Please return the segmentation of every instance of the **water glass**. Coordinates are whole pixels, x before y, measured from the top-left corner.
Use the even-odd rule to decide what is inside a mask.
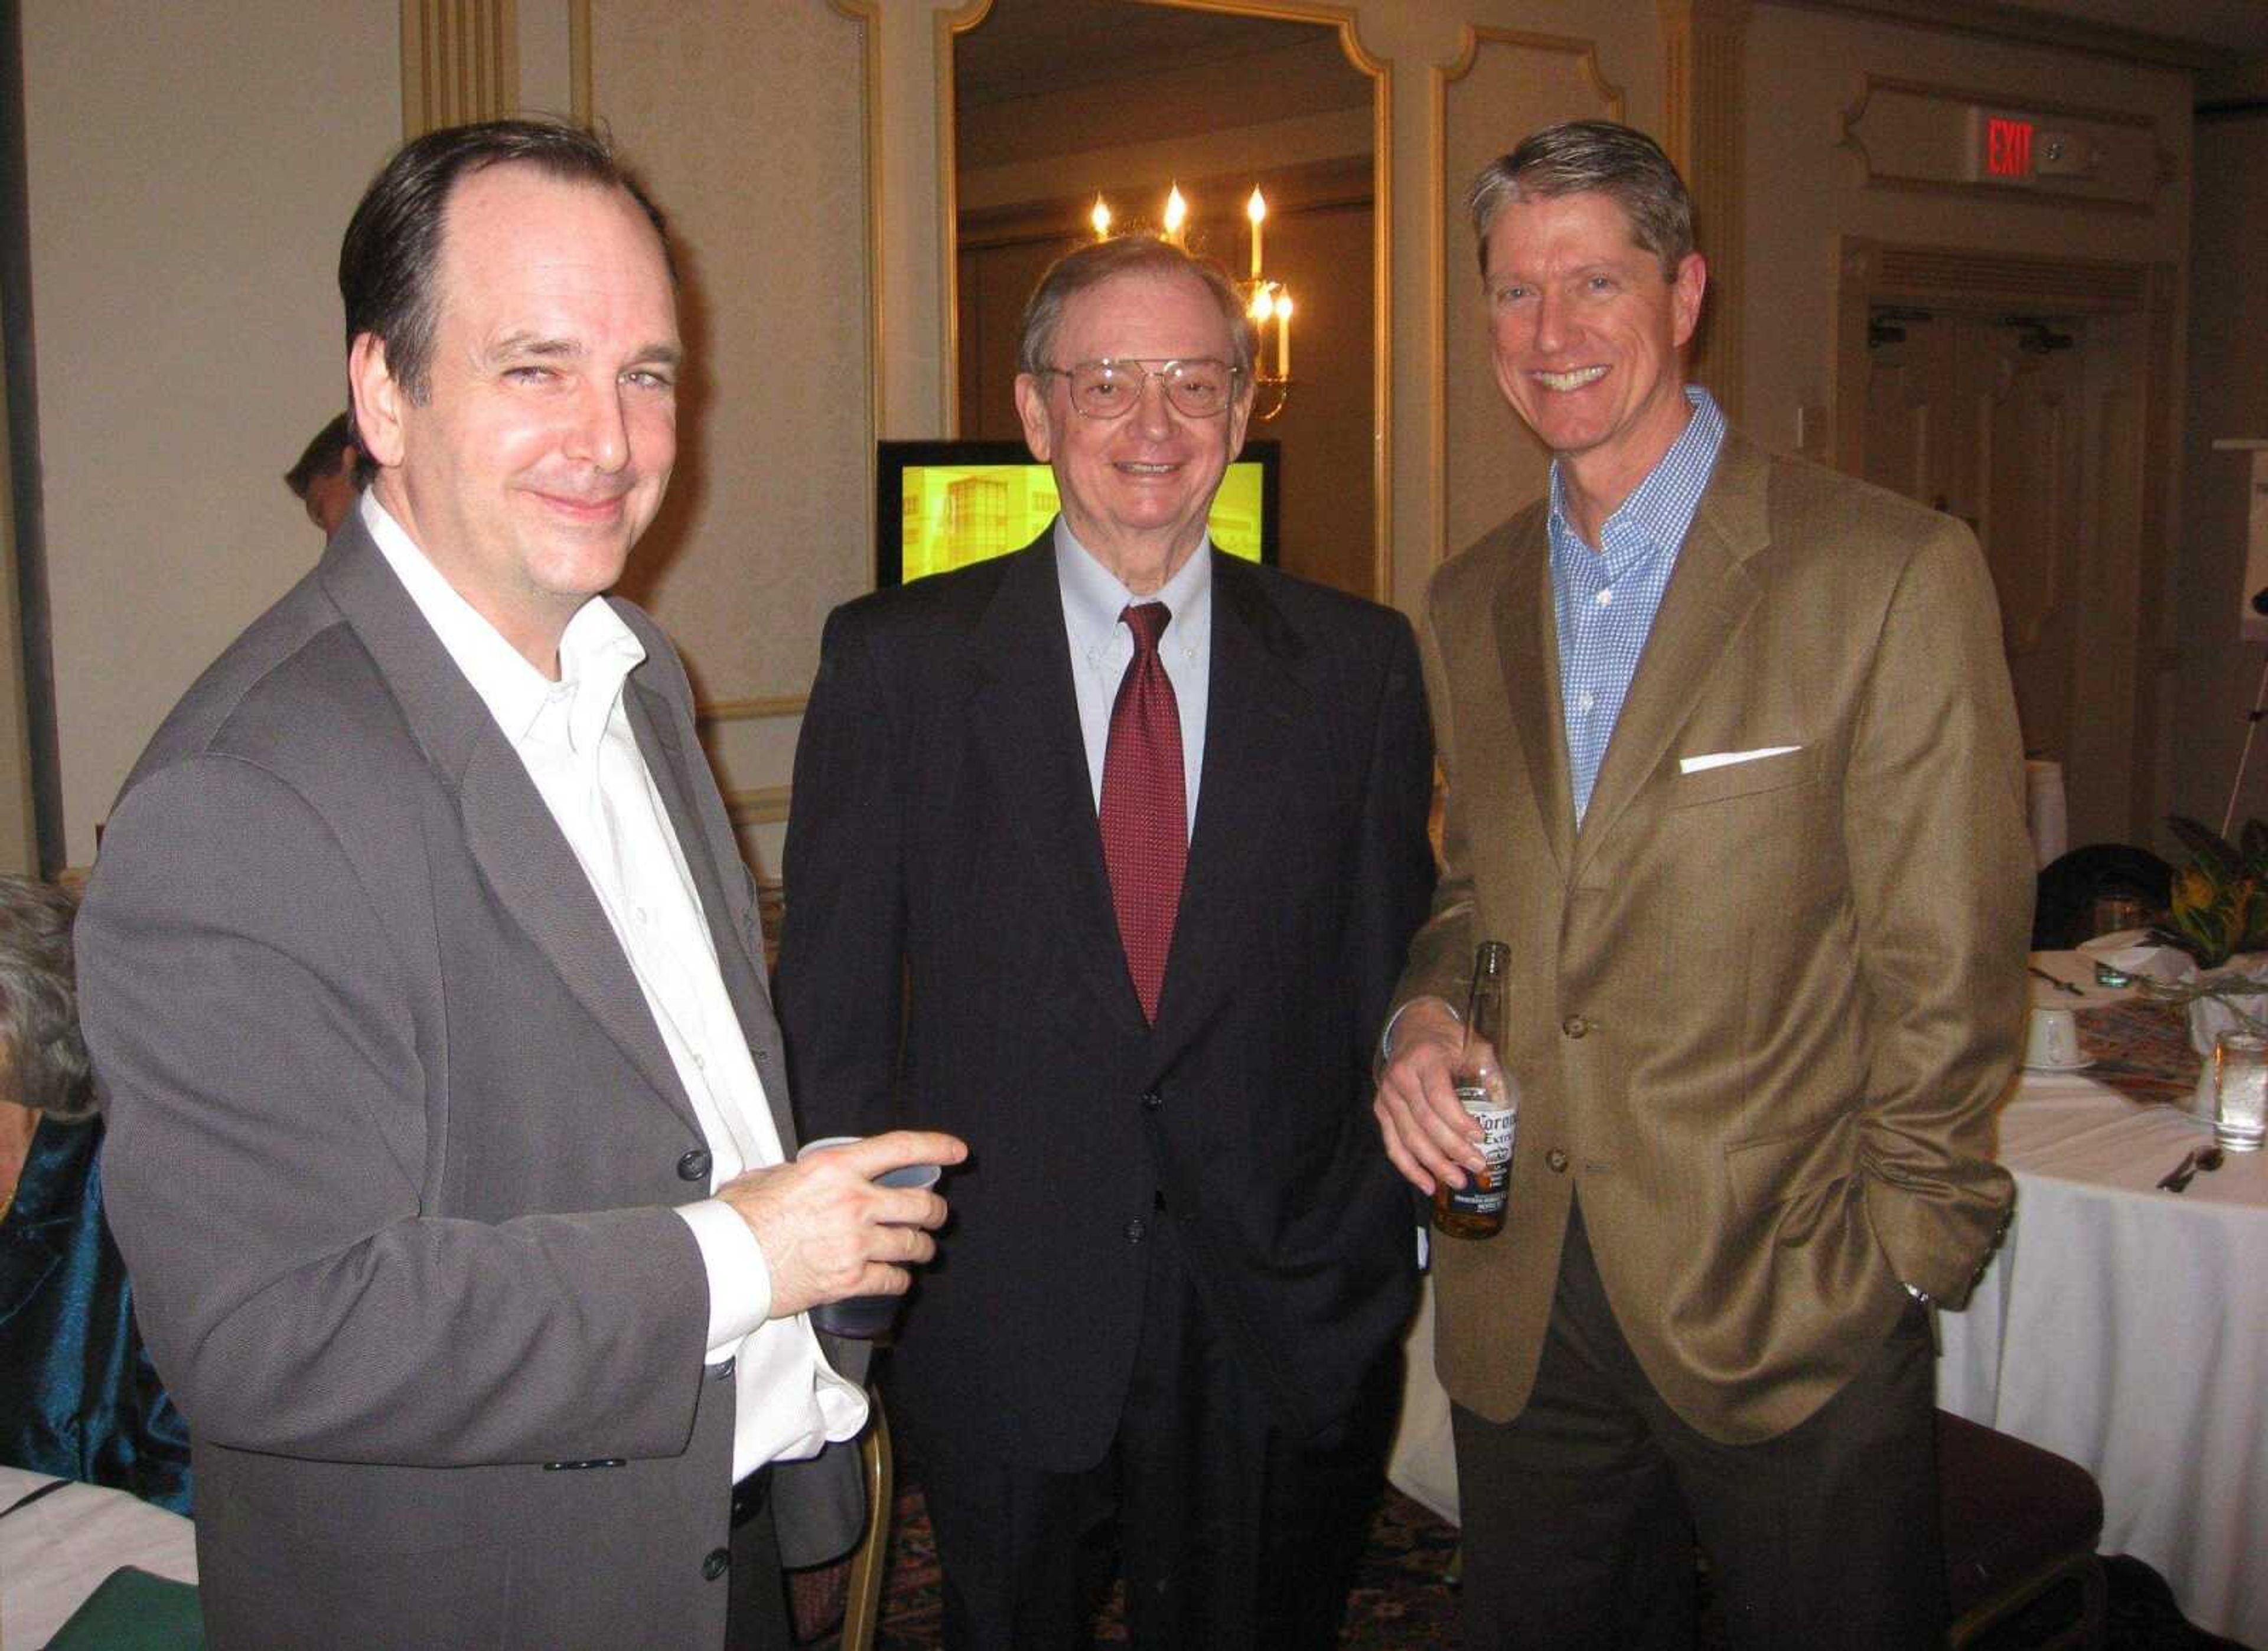
[[[2215,1086],[2214,1140],[2226,1151],[2237,1152],[2259,1150],[2268,1132],[2268,1038],[2243,1031],[2228,1031],[2217,1037],[2214,1051]]]
[[[2139,895],[2130,893],[2113,893],[2097,896],[2092,903],[2090,916],[2091,935],[2095,937],[2147,928],[2154,919],[2150,904]]]

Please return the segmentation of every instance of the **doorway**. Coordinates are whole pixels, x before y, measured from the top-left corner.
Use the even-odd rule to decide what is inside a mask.
[[[1993,580],[2026,751],[2064,765],[2073,843],[2146,840],[2157,794],[2156,712],[2164,664],[2155,657],[2162,591],[2162,524],[2169,430],[2161,406],[2170,357],[2170,312],[2152,269],[1854,243],[1846,249],[1837,358],[1837,447],[1839,467],[1966,522],[1977,534]]]

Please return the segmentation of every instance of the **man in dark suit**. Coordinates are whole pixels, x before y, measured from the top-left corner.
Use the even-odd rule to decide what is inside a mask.
[[[896,1116],[933,1119],[970,1139],[950,1258],[906,1313],[891,1378],[934,1519],[946,1579],[947,1643],[969,1647],[1084,1646],[1116,1516],[1136,1643],[1156,1647],[1329,1644],[1379,1481],[1414,1277],[1411,1205],[1368,1130],[1366,1065],[1399,957],[1430,888],[1428,739],[1410,627],[1392,613],[1226,557],[1208,546],[1207,511],[1251,409],[1251,337],[1225,277],[1164,241],[1130,238],[1087,246],[1054,266],[1027,306],[1015,393],[1029,447],[1053,467],[1062,513],[1020,553],[852,603],[832,616],[797,759],[779,991],[807,1129],[875,1129]]]
[[[1992,1111],[2016,1060],[2030,891],[2021,758],[1992,584],[1973,537],[1955,519],[1753,445],[1683,373],[1706,279],[1683,184],[1653,140],[1621,125],[1585,121],[1541,131],[1484,172],[1472,194],[1498,380],[1555,458],[1550,495],[1440,569],[1428,599],[1425,663],[1447,785],[1445,876],[1403,982],[1377,1106],[1394,1160],[1421,1189],[1479,1165],[1449,1080],[1461,1031],[1447,1002],[1478,939],[1511,943],[1505,1061],[1524,1087],[1506,1228],[1496,1237],[1437,1247],[1439,1368],[1454,1406],[1469,1646],[1685,1647],[1693,1639],[1696,1528],[1735,1647],[1942,1646],[1946,1608],[1934,1471],[1930,1302],[1963,1299],[2009,1206],[2010,1178],[1991,1161]]]
[[[672,466],[681,347],[662,222],[601,143],[573,128],[519,121],[438,132],[409,144],[373,182],[349,227],[340,262],[356,434],[379,473],[315,569],[208,670],[159,730],[117,803],[78,929],[84,1020],[109,1120],[109,1206],[154,1356],[194,1429],[201,1588],[217,1647],[786,1646],[779,1559],[820,1560],[847,1547],[859,1509],[843,1442],[865,1422],[864,1395],[828,1365],[804,1310],[844,1295],[902,1289],[945,1211],[934,1194],[877,1189],[867,1178],[902,1163],[957,1159],[950,1137],[908,1133],[794,1164],[782,1057],[766,994],[751,884],[695,734],[688,679],[664,637],[637,609],[602,598],[659,503]]]

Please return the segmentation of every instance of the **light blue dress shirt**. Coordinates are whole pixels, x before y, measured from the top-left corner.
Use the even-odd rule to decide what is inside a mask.
[[[1133,652],[1132,635],[1118,616],[1129,604],[1162,600],[1171,615],[1159,642],[1160,657],[1174,691],[1183,750],[1188,830],[1193,839],[1209,702],[1212,544],[1208,537],[1155,594],[1137,597],[1080,545],[1060,515],[1054,531],[1054,548],[1081,727],[1095,804],[1099,811],[1111,710]]]
[[[1727,427],[1723,415],[1705,389],[1690,385],[1683,392],[1693,411],[1684,429],[1657,465],[1604,523],[1598,548],[1587,545],[1565,513],[1559,462],[1552,466],[1548,527],[1564,722],[1576,823],[1580,826],[1684,538],[1712,472]]]

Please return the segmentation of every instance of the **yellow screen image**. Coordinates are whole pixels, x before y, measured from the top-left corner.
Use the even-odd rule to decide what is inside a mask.
[[[1059,510],[1053,471],[1040,464],[909,465],[903,473],[901,577],[907,582],[1019,550],[1038,535]],[[1257,562],[1262,557],[1263,467],[1256,461],[1231,465],[1212,504],[1208,524],[1215,544],[1228,554]]]

